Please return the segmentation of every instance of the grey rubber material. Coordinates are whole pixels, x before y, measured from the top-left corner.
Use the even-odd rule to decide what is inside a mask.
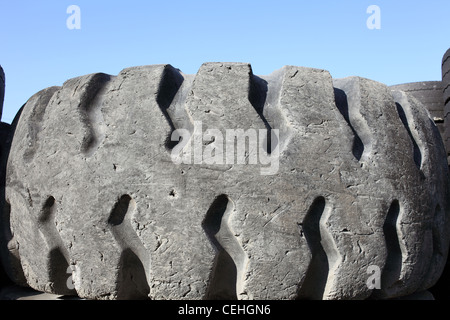
[[[250,65],[242,63],[205,63],[196,75],[186,75],[167,64],[129,68],[116,75],[94,74],[68,80],[62,87],[48,88],[31,97],[18,117],[7,168],[6,198],[12,238],[10,242],[17,244],[21,266],[28,284],[36,290],[59,294],[76,294],[87,299],[121,299],[142,298],[163,299],[354,299],[402,297],[426,290],[436,283],[445,265],[449,240],[449,197],[446,155],[441,137],[426,108],[412,96],[371,80],[355,77],[333,80],[327,71],[287,66],[267,76],[254,76]],[[232,129],[278,132],[280,136],[258,154],[271,160],[270,164],[250,163],[250,153],[246,153],[246,162],[220,163],[176,163],[172,155],[182,142],[189,142],[208,129],[214,129],[215,135],[204,136],[200,150],[220,152],[219,136]],[[378,269],[381,276],[381,289],[368,286],[369,271]],[[185,129],[191,137],[176,144],[170,138],[176,129]],[[277,169],[273,174],[263,174],[269,167]]]
[[[22,267],[20,263],[20,259],[18,243],[15,240],[11,228],[10,207],[9,203],[5,200],[6,176],[6,167],[15,126],[14,121],[12,125],[11,125],[2,122],[0,125],[0,206],[1,210],[0,225],[0,260],[5,273],[3,281],[4,285],[10,285],[12,281],[22,287],[27,287],[27,281],[23,273]],[[20,110],[17,114],[20,115]]]
[[[23,274],[18,255],[19,255],[18,250],[14,241],[10,241],[12,237],[10,225],[9,209],[9,205],[5,200],[6,170],[6,166],[12,139],[12,126],[6,123],[0,122],[0,213],[1,211],[0,220],[0,286],[11,284],[11,279],[19,285],[26,286],[26,280]],[[0,65],[0,118],[2,113],[4,100],[5,86],[5,73]]]
[[[5,204],[5,195],[5,176],[6,168],[7,150],[9,150],[10,142],[10,126],[5,123],[0,123],[0,208],[4,208]],[[10,277],[4,268],[4,266],[10,266],[10,262],[8,261],[3,262],[1,258],[3,256],[6,258],[8,256],[6,246],[0,246],[0,250],[3,250],[3,254],[4,255],[0,254],[0,287],[4,285],[10,284]],[[2,67],[0,65],[0,119],[1,117],[3,108],[5,89],[5,75]],[[6,240],[3,230],[7,231],[6,230],[9,223],[9,217],[1,214],[0,223],[0,238],[4,238]],[[2,241],[6,243],[7,241]]]

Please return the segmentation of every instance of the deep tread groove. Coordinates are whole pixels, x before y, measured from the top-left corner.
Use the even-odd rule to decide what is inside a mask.
[[[359,161],[361,160],[365,148],[363,143],[350,121],[349,114],[349,110],[348,101],[346,93],[342,90],[334,87],[335,101],[336,105],[338,109],[348,124],[354,135],[354,139],[353,143],[352,152],[355,158]]]
[[[439,204],[437,204],[434,212],[432,229],[433,245],[433,260],[435,260],[434,256],[435,257],[439,256],[443,256],[444,254],[441,241],[442,237],[441,231],[442,227],[444,224],[445,220],[444,213]]]
[[[433,252],[428,269],[427,275],[433,275],[439,267],[440,263],[444,258],[445,254],[442,241],[442,235],[443,227],[445,224],[445,213],[439,204],[437,204],[434,213],[432,225],[432,238]],[[433,292],[432,293],[436,290],[439,296],[442,292],[446,292],[446,290],[439,287],[448,283],[448,262],[447,267],[443,270],[440,276],[440,279],[436,287],[436,283],[429,283],[425,282],[424,285],[427,286],[432,285]]]
[[[381,276],[381,289],[387,289],[393,285],[397,281],[399,281],[402,267],[402,253],[400,243],[400,239],[397,230],[401,208],[398,200],[394,200],[391,205],[388,211],[383,228],[387,250],[386,264]]]
[[[101,102],[102,92],[108,82],[111,81],[112,76],[103,73],[99,73],[92,76],[92,77],[87,84],[87,88],[83,89],[84,91],[80,100],[80,104],[79,108],[80,112],[81,120],[87,132],[83,138],[81,146],[81,151],[85,156],[90,156],[95,152],[102,140],[102,134],[99,129],[102,121],[101,109]]]
[[[149,299],[150,288],[149,285],[149,256],[144,246],[131,225],[130,215],[134,208],[134,200],[128,195],[123,195],[115,204],[109,216],[108,223],[111,227],[112,232],[116,240],[122,249],[119,265],[120,265],[118,279],[117,295],[118,299]]]
[[[15,249],[11,249],[6,246],[1,247],[2,252],[0,252],[4,265],[4,266],[8,266],[5,270],[10,279],[16,283],[22,286],[26,286],[27,282],[23,270],[20,257],[18,250],[18,244]],[[5,200],[1,222],[0,224],[2,228],[1,234],[3,238],[1,240],[5,243],[9,243],[13,240],[14,236],[12,232],[11,225],[11,206],[9,202]]]
[[[109,217],[108,222],[111,226],[117,226],[123,223],[124,220],[128,210],[129,204],[131,200],[131,197],[127,195],[123,195],[115,205]]]
[[[237,255],[243,254],[243,252],[234,236],[227,226],[226,220],[229,213],[233,210],[232,203],[226,195],[220,195],[214,200],[207,213],[203,222],[203,227],[206,233],[217,252],[212,273],[210,279],[206,297],[208,299],[216,299],[237,300],[237,286],[239,282],[241,264],[243,259]]]
[[[61,292],[66,291],[66,294],[73,293],[71,294],[76,295],[76,291],[72,290],[68,293],[67,283],[67,279],[69,276],[67,272],[69,264],[63,252],[60,247],[56,247],[50,251],[48,259],[48,273],[50,282],[52,283],[53,289],[56,292]]]
[[[268,83],[263,79],[255,75],[251,75],[249,95],[249,100],[263,122],[266,128],[267,132],[266,140],[263,144],[265,151],[270,155],[275,148],[278,143],[279,142],[273,139],[276,139],[276,135],[272,134],[272,128],[264,115],[264,107],[266,103],[268,88]],[[272,142],[275,144],[272,146]]]
[[[412,142],[413,146],[414,157],[414,161],[418,169],[420,170],[422,165],[422,156],[421,151],[416,141],[413,136],[409,126],[407,117],[403,108],[399,103],[396,103],[396,106],[398,114],[404,126],[407,131],[410,138]]]
[[[326,203],[324,197],[318,197],[313,203],[309,209],[303,221],[303,230],[312,255],[311,261],[303,283],[298,292],[298,299],[309,300],[321,300],[324,294],[329,272],[329,264],[327,255],[324,248],[321,243],[322,242],[322,238],[320,230],[320,221],[324,212]]]
[[[41,214],[39,216],[39,222],[43,223],[45,224],[50,222],[54,215],[54,212],[55,198],[51,196],[45,201]]]
[[[39,229],[44,237],[49,248],[48,263],[48,277],[54,291],[70,295],[76,295],[75,290],[71,290],[67,287],[66,282],[68,277],[67,272],[69,265],[69,255],[65,247],[57,229],[56,230],[55,217],[56,211],[55,202],[56,202],[54,197],[51,196],[46,199],[38,218],[38,223]]]
[[[148,295],[150,290],[146,276],[145,269],[139,257],[129,248],[127,248],[122,251],[120,259],[119,266],[117,297],[118,300],[147,300],[149,299]]]
[[[168,112],[170,106],[175,97],[184,81],[184,79],[180,72],[171,66],[169,65],[165,65],[161,81],[158,90],[156,99],[159,106],[163,114],[171,129],[170,133],[165,141],[165,145],[168,150],[172,150],[180,141],[172,141],[171,138],[172,134],[176,129],[175,125],[173,121]]]

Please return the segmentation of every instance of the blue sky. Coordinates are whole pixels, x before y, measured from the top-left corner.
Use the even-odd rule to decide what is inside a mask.
[[[328,70],[334,78],[358,75],[391,85],[409,82],[441,80],[441,58],[450,45],[450,0],[415,1],[395,0],[339,0],[318,1],[286,0],[209,0],[122,1],[46,0],[0,0],[0,63],[6,72],[6,93],[2,121],[10,123],[18,110],[33,94],[49,86],[62,85],[67,79],[96,72],[117,75],[123,68],[141,65],[168,63],[188,74],[196,73],[202,63],[211,61],[250,62],[256,75],[266,75],[286,65],[306,66]],[[81,11],[81,30],[69,30],[65,21],[71,16],[66,12],[69,5],[78,5]],[[371,15],[366,12],[369,5],[378,5],[381,13],[381,29],[370,30],[365,23]]]

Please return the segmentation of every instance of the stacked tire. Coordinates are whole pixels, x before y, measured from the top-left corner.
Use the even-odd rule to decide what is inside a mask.
[[[0,119],[2,113],[4,100],[5,88],[5,76],[3,68],[0,65]]]
[[[444,105],[442,101],[443,97],[443,82],[439,81],[428,81],[426,82],[419,82],[409,83],[392,86],[390,88],[393,90],[400,90],[406,92],[410,95],[417,99],[426,107],[429,112],[431,117],[435,122],[443,139],[445,135],[445,118]]]
[[[442,62],[442,85],[443,89],[442,104],[444,108],[444,120],[445,128],[443,138],[446,149],[449,162],[450,164],[450,120],[449,116],[450,110],[450,48],[444,55]],[[448,285],[450,282],[450,262],[448,262],[441,277],[437,284],[433,287],[431,291],[436,298],[440,300],[450,300],[450,294],[448,290]]]
[[[447,120],[450,120],[450,80],[450,48],[445,54],[442,61],[442,75],[443,93],[443,97],[445,121],[446,125],[445,130],[444,140],[447,152],[450,157],[450,121],[447,122]]]
[[[3,108],[4,97],[5,87],[5,75],[2,67],[0,65],[0,119]],[[2,154],[5,149],[4,145],[7,139],[9,133],[9,129],[5,131],[2,123],[0,126],[0,159],[3,159]],[[6,167],[0,164],[0,193],[3,195],[0,195],[0,202],[2,202],[1,199],[2,197],[4,200],[4,186]],[[9,282],[9,278],[6,273],[3,267],[3,263],[0,266],[0,288],[8,284]],[[4,221],[0,220],[0,229],[4,225]],[[0,208],[3,208],[4,202],[0,204]],[[3,165],[3,161],[0,161],[1,162]]]
[[[27,284],[36,290],[59,294],[75,294],[88,299],[385,299],[423,293],[438,281],[446,262],[450,237],[449,175],[443,142],[438,130],[425,107],[414,96],[370,80],[357,77],[334,79],[324,70],[287,66],[267,76],[255,76],[249,63],[205,63],[195,75],[187,75],[167,64],[129,68],[116,75],[92,74],[68,80],[62,87],[51,87],[32,96],[14,122],[15,131],[7,164],[6,207],[12,241],[19,250],[10,250],[8,261],[18,261]],[[232,153],[222,148],[230,131],[246,133],[246,139],[259,136],[257,158],[248,141],[245,152],[239,154],[239,140],[231,140]],[[186,135],[181,139],[172,139],[181,129]]]
[[[21,267],[17,262],[10,259],[18,255],[18,253],[14,243],[9,241],[12,239],[9,214],[8,205],[5,200],[6,165],[12,138],[10,125],[0,121],[0,210],[1,214],[0,219],[0,263],[0,288],[12,284],[11,279],[17,279],[16,283],[23,285],[26,285],[26,281],[24,277],[17,274],[17,272],[21,273]],[[0,117],[2,113],[5,91],[5,75],[2,67],[0,65]]]

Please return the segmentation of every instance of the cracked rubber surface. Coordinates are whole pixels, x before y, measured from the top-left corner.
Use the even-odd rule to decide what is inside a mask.
[[[25,106],[18,120],[8,162],[6,196],[11,220],[11,230],[19,249],[21,266],[28,283],[33,289],[58,294],[76,294],[87,299],[216,299],[354,299],[403,297],[430,288],[439,278],[446,261],[449,238],[448,168],[442,140],[425,107],[411,96],[371,80],[355,77],[335,80],[324,70],[287,66],[267,76],[254,76],[250,65],[241,63],[205,63],[196,75],[186,75],[166,64],[125,69],[116,76],[93,74],[69,80],[61,87],[48,88],[34,95]],[[280,164],[276,174],[264,175],[260,164],[175,164],[170,153],[179,146],[169,140],[175,129],[186,129],[190,134],[215,128],[225,136],[225,129],[279,130],[279,138],[266,156]],[[370,289],[367,285],[369,266],[378,266],[382,273],[381,290]],[[218,144],[218,138],[210,139],[202,145],[203,150]],[[70,276],[75,289],[64,286]]]

